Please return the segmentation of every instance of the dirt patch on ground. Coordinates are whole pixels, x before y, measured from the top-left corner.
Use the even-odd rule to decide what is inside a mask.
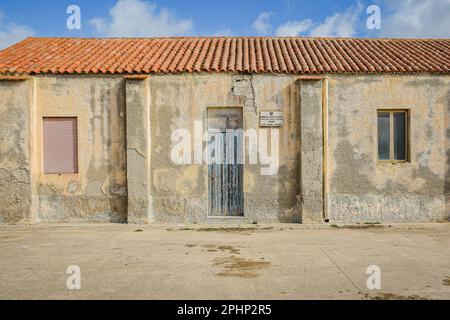
[[[373,300],[429,300],[428,298],[422,297],[417,295],[405,296],[389,293],[380,293],[374,296],[371,296],[367,294],[365,296],[366,299]]]
[[[212,244],[208,244],[204,245],[201,245],[201,247],[206,248],[208,252],[219,252],[217,251],[224,252],[228,252],[231,254],[240,254],[240,249],[229,245],[220,245],[220,246]],[[188,248],[193,248],[199,246],[196,244],[190,243],[188,243],[184,245]]]
[[[254,231],[259,229],[255,227],[202,227],[200,228],[195,229],[196,231],[205,232],[218,232],[216,231],[225,232],[237,232]]]
[[[257,277],[259,271],[270,266],[272,263],[265,261],[261,261],[265,259],[260,257],[260,260],[255,260],[247,259],[237,256],[241,254],[240,249],[236,247],[229,245],[219,245],[207,244],[202,246],[202,247],[206,248],[208,252],[224,252],[229,254],[231,256],[225,257],[218,257],[213,260],[213,265],[223,267],[222,271],[216,273],[217,276],[222,277],[230,277],[253,278]]]
[[[379,229],[387,227],[391,227],[389,226],[383,225],[375,223],[366,223],[364,224],[345,225],[341,225],[331,224],[330,226],[331,228],[340,229]]]
[[[232,254],[240,254],[240,249],[238,249],[234,247],[227,245],[222,245],[224,246],[220,246],[216,248],[218,249],[223,252],[223,251],[227,251],[227,250]]]
[[[255,232],[256,231],[262,231],[273,230],[273,227],[218,227],[203,227],[195,228],[185,227],[184,227],[176,229],[172,228],[166,229],[168,231],[188,231],[209,232],[220,232],[235,233],[243,235],[251,235],[251,231]]]
[[[450,277],[446,277],[448,278],[443,279],[443,283],[441,284],[448,286],[450,286]]]
[[[202,247],[207,249],[208,252],[216,252],[220,250],[217,249],[217,245],[211,244],[205,244],[207,245],[203,245]]]
[[[216,273],[217,276],[224,277],[231,277],[252,278],[256,278],[258,275],[258,271],[269,267],[272,263],[265,261],[261,261],[245,259],[239,257],[233,256],[222,258],[216,258],[214,261],[214,265],[223,267],[223,271]]]

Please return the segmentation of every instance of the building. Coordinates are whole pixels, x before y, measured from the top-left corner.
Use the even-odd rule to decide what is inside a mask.
[[[450,145],[450,39],[381,39],[233,37],[201,38],[184,37],[130,39],[30,38],[0,52],[0,223],[77,222],[127,222],[136,223],[240,221],[275,222],[411,222],[445,220],[449,218]],[[234,162],[210,162],[216,153],[230,155]]]

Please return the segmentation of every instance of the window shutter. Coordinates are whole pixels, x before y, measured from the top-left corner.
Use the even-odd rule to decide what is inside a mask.
[[[43,146],[44,168],[44,173],[78,173],[78,168],[77,124],[77,118],[73,117],[47,117],[43,119]]]

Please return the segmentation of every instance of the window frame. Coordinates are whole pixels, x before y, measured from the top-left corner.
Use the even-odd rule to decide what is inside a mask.
[[[377,118],[377,128],[376,126],[377,131],[376,138],[377,158],[377,162],[382,163],[406,163],[410,162],[410,109],[377,109],[376,114]],[[378,119],[379,113],[389,113],[390,129],[390,143],[389,147],[390,155],[390,159],[380,159],[378,151],[379,147],[378,140]],[[394,113],[405,113],[405,160],[398,160],[394,159],[395,155],[394,138]]]
[[[70,116],[72,115],[64,116],[66,115],[61,116],[42,116],[42,128],[41,153],[42,157],[41,160],[41,164],[42,174],[47,175],[59,175],[57,176],[66,175],[78,175],[80,171],[80,152],[79,154],[80,149],[79,124],[79,120],[78,116]],[[45,119],[75,119],[76,129],[76,140],[77,155],[76,160],[77,168],[76,172],[45,172],[45,163],[44,140],[44,123]]]

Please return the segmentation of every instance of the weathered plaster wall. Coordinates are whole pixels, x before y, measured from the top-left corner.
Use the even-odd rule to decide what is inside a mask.
[[[450,78],[445,76],[418,75],[414,76],[392,76],[333,76],[329,82],[329,176],[330,180],[329,213],[330,220],[343,221],[427,221],[442,220],[445,215],[445,203],[449,180],[448,161],[448,116],[450,105]],[[377,109],[410,109],[411,162],[394,164],[377,162]]]
[[[323,141],[322,110],[323,82],[315,80],[313,81],[306,80],[299,83],[300,84],[301,136],[300,178],[301,198],[301,206],[302,222],[319,222],[323,220]]]
[[[252,128],[259,130],[259,111],[284,111],[284,126],[279,130],[280,152],[278,175],[261,175],[261,165],[246,164],[244,171],[244,204],[246,220],[296,222],[320,221],[322,202],[322,174],[321,81],[297,81],[297,75],[239,75],[218,73],[212,74],[151,75],[146,81],[126,80],[118,76],[38,76],[23,82],[0,81],[0,114],[2,121],[0,131],[0,223],[52,222],[65,221],[107,221],[126,222],[128,212],[132,222],[207,222],[208,194],[207,164],[201,163],[182,165],[174,164],[170,159],[172,131],[182,128],[187,129],[194,135],[194,121],[201,121],[201,133],[207,129],[207,107],[243,107],[244,130]],[[329,139],[328,144],[329,218],[333,221],[430,221],[443,219],[449,210],[450,170],[450,79],[446,76],[342,76],[329,76]],[[78,117],[79,174],[48,175],[42,172],[42,118],[46,116],[74,116]],[[376,110],[381,109],[411,109],[411,163],[394,164],[377,163],[377,131]],[[127,200],[127,174],[132,182],[130,204]]]
[[[30,222],[30,210],[32,202],[31,187],[31,168],[30,164],[29,131],[30,126],[29,119],[31,101],[32,83],[25,81],[0,81],[0,174],[0,224],[5,223],[26,223]]]
[[[153,221],[152,196],[150,191],[151,181],[151,168],[150,163],[151,153],[151,141],[150,130],[151,126],[149,80],[143,80],[126,79],[126,122],[127,174],[127,188],[128,196],[127,221],[130,223],[147,223]]]
[[[174,130],[182,128],[194,133],[194,121],[201,121],[203,133],[207,128],[207,107],[243,107],[244,131],[250,128],[259,129],[259,110],[284,110],[285,126],[279,130],[280,142],[280,167],[277,175],[269,176],[260,175],[261,165],[246,164],[244,168],[244,201],[245,219],[259,221],[300,221],[300,211],[297,205],[299,190],[299,94],[296,76],[261,75],[199,74],[195,75],[186,74],[182,75],[155,75],[150,78],[152,151],[151,159],[153,211],[156,221],[207,221],[208,181],[207,164],[176,165],[170,160],[171,135]]]
[[[446,165],[445,166],[445,183],[444,192],[446,199],[445,210],[445,214],[444,219],[450,222],[450,90],[446,93],[446,97],[443,98],[444,110],[444,126],[445,156]],[[444,82],[448,86],[448,80]]]
[[[28,82],[13,85],[20,85],[20,92],[11,90],[13,83],[0,86],[8,104],[18,115],[9,110],[11,126],[19,128],[26,122],[32,123],[33,134],[29,136],[29,131],[18,132],[24,149],[8,151],[20,152],[21,160],[15,166],[19,168],[25,167],[32,163],[34,170],[25,171],[27,192],[16,202],[22,206],[16,210],[26,218],[38,222],[89,221],[127,221],[127,217],[133,222],[170,222],[207,221],[208,195],[208,180],[207,165],[203,163],[184,165],[174,164],[170,158],[172,145],[171,134],[175,129],[184,128],[194,132],[194,121],[201,121],[202,131],[207,129],[207,107],[242,107],[244,116],[244,130],[251,128],[259,130],[259,110],[280,110],[284,112],[285,126],[279,130],[280,144],[279,169],[276,175],[268,176],[261,175],[261,164],[246,164],[244,172],[244,197],[245,219],[259,221],[300,221],[300,210],[298,200],[300,192],[299,179],[299,90],[296,76],[268,75],[185,74],[181,75],[154,75],[143,81],[126,80],[118,76],[35,76],[36,87],[31,116],[27,113],[29,108],[22,110],[20,99],[29,96]],[[44,174],[42,168],[42,118],[50,116],[76,116],[78,120],[79,174]],[[132,186],[129,204],[127,200],[127,174]],[[148,110],[151,121],[146,123],[145,114]],[[26,213],[23,209],[33,207],[33,213]],[[14,216],[14,222],[23,221]],[[127,171],[127,156],[130,163]],[[32,141],[28,147],[28,136]],[[148,184],[139,181],[146,181],[148,173]],[[147,129],[150,136],[145,137]]]
[[[126,222],[127,203],[125,131],[125,87],[124,80],[118,77],[84,76],[37,76],[36,81],[36,145],[36,175],[35,180],[38,198],[36,222],[89,221],[93,222],[102,221]],[[75,174],[44,174],[42,160],[42,117],[63,116],[77,117],[78,127],[78,151],[79,173]]]

